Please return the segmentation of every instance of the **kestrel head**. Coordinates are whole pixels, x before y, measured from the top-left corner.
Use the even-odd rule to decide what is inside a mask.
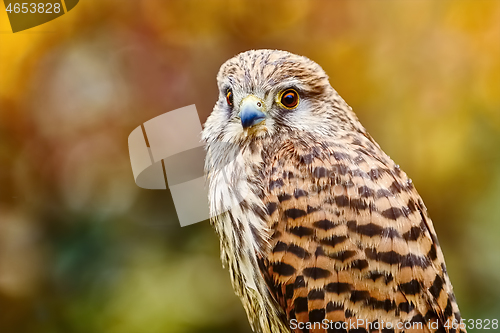
[[[217,77],[219,92],[219,98],[212,113],[206,122],[203,137],[208,143],[213,140],[232,143],[243,144],[260,137],[272,136],[278,133],[304,133],[332,135],[334,131],[350,125],[353,121],[349,108],[331,86],[323,69],[316,63],[305,57],[278,50],[252,50],[237,55],[222,65]]]

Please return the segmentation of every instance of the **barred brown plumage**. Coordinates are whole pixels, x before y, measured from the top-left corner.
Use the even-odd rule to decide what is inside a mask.
[[[218,75],[219,99],[205,125],[203,133],[207,152],[206,169],[209,191],[210,210],[216,217],[211,220],[221,241],[221,258],[228,267],[235,292],[240,297],[255,332],[466,332],[445,324],[460,320],[460,315],[434,228],[421,199],[409,178],[381,149],[359,122],[351,109],[329,84],[327,75],[317,64],[306,58],[282,51],[256,50],[243,53],[225,62]],[[280,92],[293,88],[299,94],[299,103],[292,109],[280,105]],[[348,323],[345,329],[331,324],[328,328],[320,324],[327,323]],[[232,93],[232,102],[227,104],[226,97],[229,89]],[[233,206],[229,211],[216,215],[226,206]],[[246,194],[238,200],[238,193]]]

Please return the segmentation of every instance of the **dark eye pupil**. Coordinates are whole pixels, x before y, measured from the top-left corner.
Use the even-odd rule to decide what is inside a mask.
[[[228,105],[232,106],[233,104],[233,96],[232,91],[228,91],[226,95],[226,98]]]
[[[298,102],[298,96],[296,92],[294,91],[288,91],[290,92],[285,92],[282,97],[281,102],[284,106],[291,108],[296,106]]]

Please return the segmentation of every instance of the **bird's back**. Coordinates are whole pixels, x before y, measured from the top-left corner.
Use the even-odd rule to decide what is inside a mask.
[[[267,222],[271,230],[269,251],[259,256],[261,271],[273,295],[286,314],[289,328],[294,332],[454,332],[460,323],[460,315],[446,271],[444,260],[433,226],[422,201],[411,181],[378,146],[369,136],[358,132],[346,134],[335,140],[326,139],[313,141],[309,138],[298,136],[274,145],[265,156],[265,202],[268,213]]]

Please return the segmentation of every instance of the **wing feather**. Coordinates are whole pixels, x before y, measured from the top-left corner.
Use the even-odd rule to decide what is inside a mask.
[[[403,332],[396,326],[412,323],[413,330],[406,328],[404,332],[455,332],[445,327],[446,320],[461,320],[435,232],[422,200],[405,174],[368,137],[363,141],[346,139],[346,143],[341,145],[331,142],[318,143],[323,149],[305,144],[289,143],[276,153],[267,173],[269,187],[265,200],[268,207],[273,207],[268,219],[268,225],[272,232],[271,248],[261,268],[276,299],[287,315],[288,319],[311,325],[308,332],[327,332],[324,326],[319,325],[325,318],[328,322],[365,323],[356,327],[381,331],[383,323],[391,322],[394,332]]]

